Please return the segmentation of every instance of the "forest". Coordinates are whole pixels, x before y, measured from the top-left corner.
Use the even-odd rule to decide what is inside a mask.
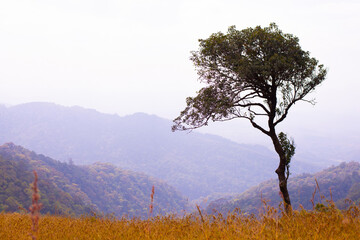
[[[175,189],[164,182],[143,174],[121,169],[107,163],[96,163],[91,165],[79,166],[54,160],[45,156],[28,150],[20,146],[9,143],[0,146],[0,204],[0,211],[9,212],[26,212],[31,203],[31,185],[34,177],[32,171],[38,172],[40,195],[42,206],[41,210],[42,214],[56,214],[74,216],[93,213],[102,214],[112,214],[118,217],[126,216],[131,217],[147,217],[151,190],[154,185],[156,193],[154,200],[154,214],[177,213],[187,209],[187,201]]]

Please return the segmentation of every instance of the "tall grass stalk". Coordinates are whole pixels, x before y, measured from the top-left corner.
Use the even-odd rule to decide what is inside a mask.
[[[32,192],[32,205],[29,207],[31,220],[32,222],[32,233],[30,233],[31,238],[34,240],[38,239],[37,238],[38,228],[40,216],[40,211],[42,204],[38,202],[40,198],[38,186],[38,176],[36,171],[35,170],[33,171],[34,175],[34,181],[32,187],[31,186]]]
[[[148,219],[152,217],[152,215],[154,206],[153,202],[154,204],[154,200],[155,188],[153,184],[151,193],[150,198],[150,203],[149,208]]]

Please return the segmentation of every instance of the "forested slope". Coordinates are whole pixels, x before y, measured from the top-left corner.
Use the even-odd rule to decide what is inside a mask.
[[[117,216],[147,216],[152,186],[155,186],[154,207],[154,214],[176,212],[187,209],[187,202],[174,188],[163,182],[143,174],[121,169],[110,164],[100,163],[83,166],[78,166],[54,160],[43,155],[39,155],[22,147],[10,143],[0,146],[0,211],[21,211],[18,207],[27,208],[31,205],[31,192],[30,185],[34,179],[32,171],[36,170],[39,176],[39,181],[38,185],[40,190],[42,207],[41,213],[64,213],[77,215],[89,213],[93,211],[100,213],[113,213]]]
[[[326,206],[326,200],[333,200],[339,208],[343,208],[347,207],[345,199],[349,199],[355,203],[360,201],[360,163],[354,162],[349,163],[341,163],[340,165],[328,168],[320,172],[313,174],[302,174],[294,177],[290,176],[288,183],[288,187],[293,207],[298,210],[300,204],[306,209],[312,209],[313,205],[311,201],[314,193],[317,180],[320,190],[317,188],[313,204],[322,203]],[[214,209],[220,212],[225,213],[232,211],[236,208],[240,208],[243,212],[250,212],[257,213],[263,204],[261,199],[266,200],[271,206],[278,206],[282,200],[279,194],[278,184],[278,180],[273,179],[262,183],[255,187],[253,187],[241,194],[233,197],[219,199],[211,202],[206,209],[206,212],[212,213]],[[320,199],[322,195],[325,199]]]

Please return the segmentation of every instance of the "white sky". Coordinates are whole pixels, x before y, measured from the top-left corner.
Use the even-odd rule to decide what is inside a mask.
[[[0,102],[13,105],[27,102],[40,101],[52,102],[68,106],[76,105],[96,109],[101,112],[125,115],[137,112],[146,112],[170,119],[174,119],[185,106],[185,97],[194,95],[200,87],[194,67],[189,59],[190,51],[198,49],[198,39],[219,31],[225,32],[229,26],[236,25],[238,30],[258,25],[267,26],[271,22],[276,22],[283,31],[299,37],[301,46],[309,52],[329,69],[328,78],[318,89],[314,95],[319,103],[313,107],[305,103],[296,105],[283,125],[283,129],[299,137],[306,133],[334,136],[338,133],[359,132],[360,113],[358,103],[360,84],[359,70],[360,42],[360,1],[310,0],[296,1],[286,0],[260,1],[222,0],[124,0],[0,0]],[[245,120],[225,124],[221,124],[202,130],[219,134],[242,142],[262,143],[265,137],[252,128]]]

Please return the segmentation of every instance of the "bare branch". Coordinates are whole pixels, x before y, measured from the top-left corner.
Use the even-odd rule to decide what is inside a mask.
[[[300,99],[300,100],[311,104],[311,105],[315,105],[316,104],[315,99],[309,100],[304,99]]]
[[[250,118],[248,118],[253,126],[253,127],[258,129],[265,134],[269,136],[270,136],[270,132],[268,131],[267,131],[255,122]]]
[[[268,116],[268,114],[264,113],[258,113],[252,110],[251,109],[249,106],[248,110],[249,112],[257,116]]]
[[[249,103],[243,104],[237,103],[239,104],[234,104],[234,106],[246,108],[246,107],[257,106],[262,108],[267,114],[268,116],[270,113],[271,112],[267,109],[266,108],[263,104],[258,103],[254,103],[250,102]]]

